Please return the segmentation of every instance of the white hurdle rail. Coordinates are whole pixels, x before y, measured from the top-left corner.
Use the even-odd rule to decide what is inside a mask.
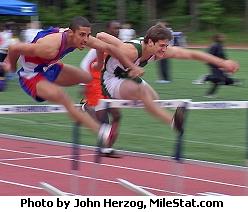
[[[141,100],[126,100],[108,99],[101,99],[97,107],[98,111],[99,109],[110,108],[144,108],[144,104],[143,103]],[[176,108],[183,103],[190,103],[191,101],[191,99],[175,99],[173,100],[154,100],[154,102],[163,108]]]
[[[153,101],[161,107],[168,108],[175,108],[184,103],[188,103],[187,109],[193,110],[214,109],[248,109],[248,101],[215,101],[197,102],[193,102],[189,99],[176,99],[174,100],[157,100]],[[60,105],[0,105],[0,115],[9,114],[30,114],[37,113],[35,114],[44,113],[65,113],[66,109]],[[144,108],[144,104],[140,101],[128,100],[103,99],[102,99],[97,107],[102,109],[106,108]],[[80,106],[79,104],[75,104],[76,108]]]
[[[59,105],[0,105],[0,114],[32,114],[37,113],[35,114],[48,113],[65,113],[66,111],[66,110],[63,106]]]
[[[192,102],[191,99],[175,99],[173,100],[155,100],[154,102],[158,104],[161,107],[166,108],[170,108],[174,109],[183,104],[187,103],[187,109],[192,110],[208,110],[219,109],[217,110],[226,109],[246,109],[247,111],[246,127],[248,130],[248,101],[214,101],[196,102]],[[23,114],[31,114],[54,113],[66,113],[66,109],[60,105],[0,105],[0,115]],[[144,108],[144,105],[142,101],[126,100],[105,99],[101,99],[96,109],[115,108]],[[122,179],[117,179],[119,184],[129,189],[134,191],[140,195],[152,196],[153,194],[148,192],[141,188],[136,185],[132,184],[132,183]],[[62,191],[44,182],[42,182],[40,186],[52,195],[68,195],[68,193]],[[248,131],[247,129],[246,142],[247,149],[246,152],[246,164],[248,168]],[[80,104],[75,104],[76,107],[80,107]]]
[[[154,102],[158,104],[160,107],[169,108],[175,108],[179,106],[183,103],[188,103],[187,105],[187,109],[194,110],[199,110],[208,109],[206,110],[213,109],[244,109],[248,108],[248,101],[212,101],[198,102],[194,102],[193,103],[191,99],[176,99],[172,100],[154,100]],[[144,108],[144,104],[139,100],[125,100],[105,99],[101,99],[99,104],[99,108],[105,108],[107,104],[108,109],[109,108]]]
[[[59,105],[0,105],[0,115],[9,114],[32,114],[37,113],[35,114],[46,113],[64,113],[67,111],[66,110],[63,106]],[[112,108],[143,108],[144,106],[142,102],[141,101],[125,100],[101,99],[97,107],[103,109],[111,107]],[[174,100],[157,100],[153,101],[160,105],[160,107],[172,108],[176,108],[177,107],[184,102],[189,102],[192,100],[188,99],[176,99]],[[76,107],[80,107],[80,104],[75,104]]]

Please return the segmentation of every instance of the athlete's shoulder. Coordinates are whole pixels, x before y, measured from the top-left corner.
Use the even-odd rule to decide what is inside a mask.
[[[123,53],[124,53],[132,60],[138,59],[137,58],[139,54],[139,48],[138,48],[132,43],[124,43],[122,47],[121,48]]]
[[[133,57],[138,58],[136,57],[141,57],[142,53],[142,47],[143,37],[138,38],[134,39],[133,39],[125,43],[130,46],[130,54],[133,54]]]

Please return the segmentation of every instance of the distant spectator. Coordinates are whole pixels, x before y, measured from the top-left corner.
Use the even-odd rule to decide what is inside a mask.
[[[228,73],[224,72],[218,67],[214,65],[210,64],[208,64],[211,73],[207,75],[205,75],[201,77],[197,80],[192,83],[197,84],[203,84],[206,82],[210,82],[211,86],[209,90],[207,91],[206,96],[206,97],[210,98],[215,96],[220,85],[240,85],[241,81],[237,79],[232,78]],[[224,34],[215,34],[212,39],[213,39],[213,44],[209,47],[208,52],[209,53],[213,55],[223,59],[227,59],[226,53],[224,49],[224,44],[225,38]]]
[[[13,34],[11,29],[12,29],[13,22],[7,22],[3,27],[2,31],[0,33],[0,62],[3,62],[7,55],[8,46],[11,44]],[[6,88],[7,84],[6,79],[6,75],[4,70],[0,67],[0,91],[4,91]]]
[[[172,81],[171,72],[171,64],[169,59],[167,58],[158,61],[159,69],[159,80],[156,80],[156,83],[169,83]],[[169,25],[168,22],[162,21],[158,22],[158,24],[160,24],[170,30],[173,36],[173,38],[170,42],[171,47],[172,46],[175,46],[186,47],[186,39],[183,33],[181,32],[177,32],[172,30]]]
[[[129,41],[135,38],[136,37],[136,33],[134,29],[132,29],[130,24],[126,23],[127,24],[123,24],[121,29],[119,31],[119,39],[123,41],[124,42]]]
[[[159,80],[156,80],[156,83],[170,83],[171,81],[170,67],[170,62],[168,58],[163,59],[158,61],[158,67],[159,65],[158,70]],[[172,31],[170,32],[174,32],[170,29],[172,28],[168,28],[168,26],[169,26],[167,22],[163,22],[163,21],[157,23],[160,24],[164,26],[171,30]],[[173,45],[173,40],[171,44]]]
[[[11,28],[12,23],[9,22],[5,24],[2,31],[0,33],[0,62],[4,62],[3,61],[5,58],[7,54],[7,50],[9,45],[10,45],[13,34]]]
[[[34,21],[27,24],[27,29],[22,32],[24,34],[22,34],[24,42],[31,43],[29,42],[33,42],[32,41],[37,34],[38,32],[42,30],[40,24],[40,22],[38,21]]]

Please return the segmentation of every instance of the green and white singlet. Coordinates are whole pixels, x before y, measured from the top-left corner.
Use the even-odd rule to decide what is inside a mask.
[[[102,84],[103,92],[108,96],[112,98],[119,99],[121,98],[119,93],[119,89],[122,82],[127,79],[132,80],[138,83],[145,83],[145,82],[142,78],[138,77],[134,79],[131,79],[128,75],[128,71],[119,61],[119,60],[111,56],[106,57],[105,66],[102,75]],[[141,45],[142,40],[133,40],[129,42],[126,42],[132,44],[136,48],[138,53],[138,57],[135,61],[134,64],[141,67],[144,67],[147,63],[155,60],[155,55],[152,55],[149,59],[144,61],[140,61],[142,54],[142,43]]]

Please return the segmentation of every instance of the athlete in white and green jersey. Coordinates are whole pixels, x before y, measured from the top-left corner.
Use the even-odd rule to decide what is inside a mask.
[[[106,42],[115,45],[119,50],[121,52],[125,54],[136,64],[140,66],[144,66],[148,62],[165,58],[172,58],[194,60],[202,61],[202,62],[216,65],[226,71],[230,72],[234,72],[238,70],[239,66],[235,61],[222,59],[204,52],[186,49],[179,47],[169,46],[169,43],[172,38],[171,31],[165,27],[159,24],[158,24],[151,27],[146,34],[143,41],[128,43],[124,43],[117,39],[104,33],[99,33],[96,37]],[[147,111],[159,119],[168,124],[174,124],[175,128],[181,133],[183,130],[183,113],[177,111],[174,117],[169,113],[155,104],[153,100],[158,98],[157,93],[146,83],[140,78],[144,74],[144,70],[133,70],[127,69],[115,58],[109,56],[105,62],[104,70],[102,80],[103,87],[107,93],[111,98],[133,100],[142,100]],[[98,61],[100,67],[103,62],[103,57],[101,52],[98,52]]]
[[[120,86],[125,79],[131,79],[137,83],[145,83],[145,81],[139,77],[131,78],[128,74],[129,72],[116,58],[109,56],[106,59],[102,77],[102,83],[104,92],[110,97],[120,99],[121,97],[119,91]],[[141,61],[142,53],[142,40],[133,40],[129,42],[128,43],[133,45],[136,49],[138,53],[138,57],[134,62],[134,64],[139,66],[144,67],[147,63],[155,60],[155,55],[153,55],[149,58],[147,60]]]

